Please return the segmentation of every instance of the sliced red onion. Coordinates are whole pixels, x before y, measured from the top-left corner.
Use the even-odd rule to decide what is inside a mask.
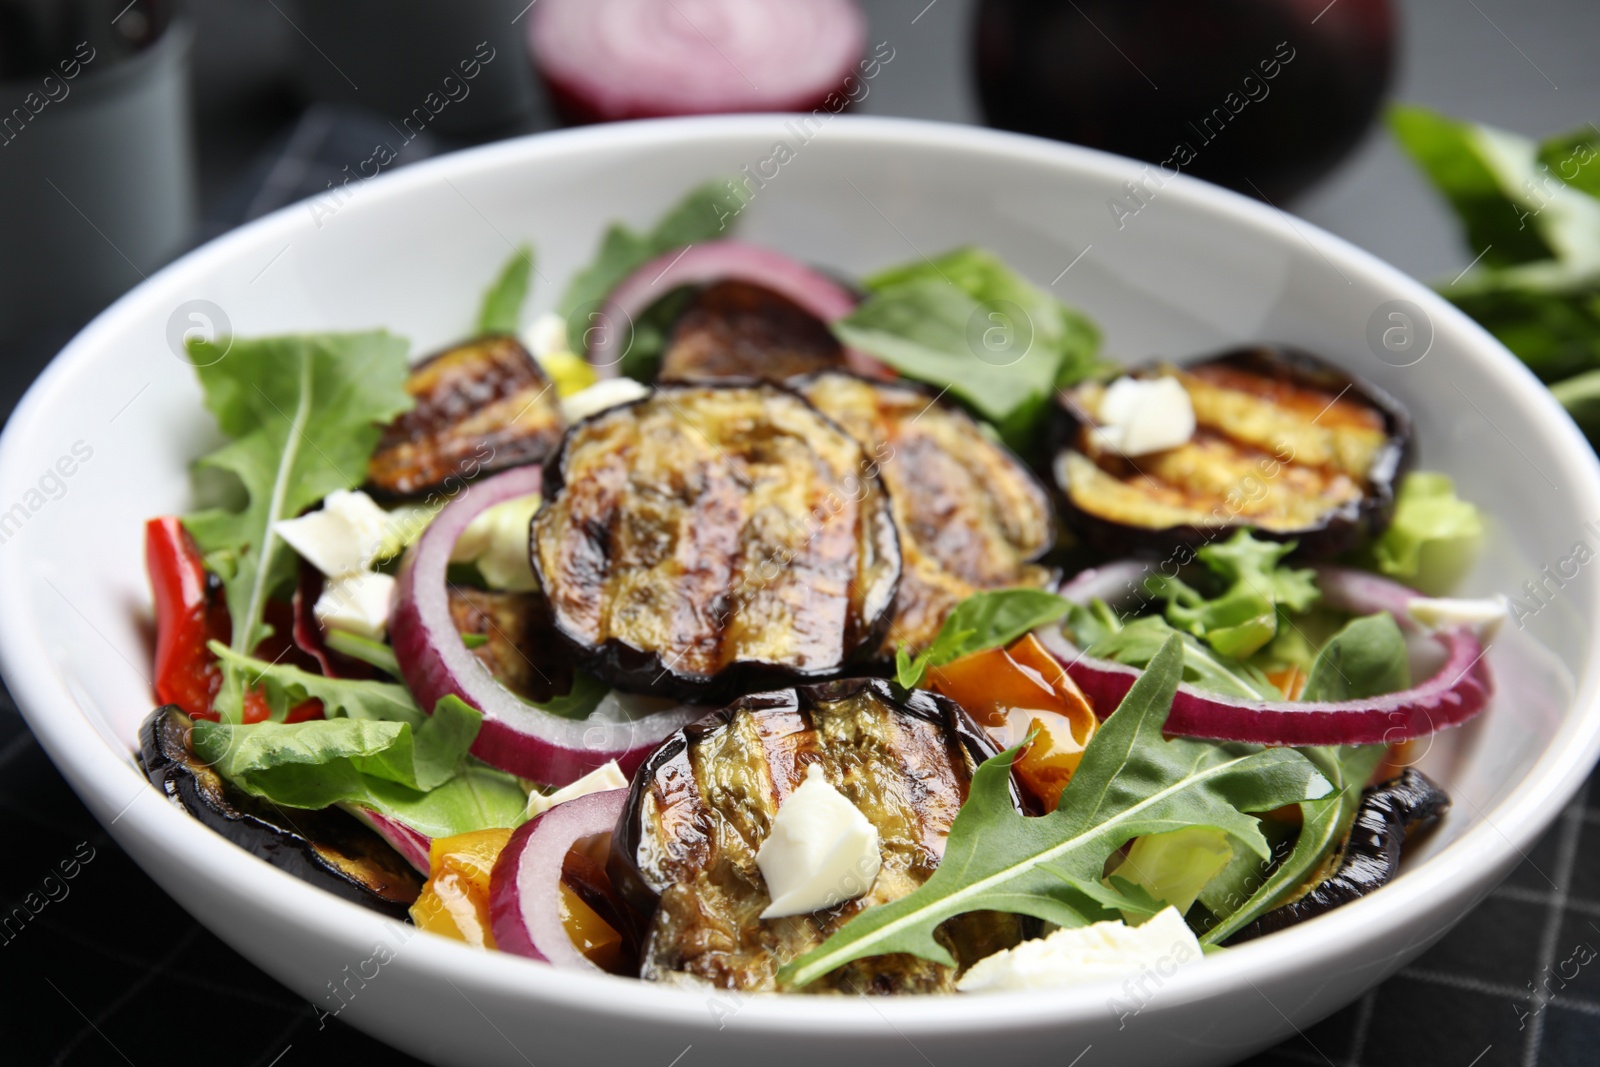
[[[614,759],[628,775],[671,733],[704,714],[705,709],[681,705],[636,718],[615,715],[579,721],[558,716],[527,703],[505,688],[463,643],[450,615],[446,577],[452,547],[473,518],[496,503],[541,492],[542,478],[538,467],[521,467],[472,484],[442,510],[404,557],[390,629],[393,646],[406,684],[422,709],[432,709],[440,698],[452,693],[483,713],[483,722],[471,752],[492,766],[552,786],[565,785]],[[619,695],[618,707],[629,703]],[[649,702],[640,711],[659,706]]]
[[[377,833],[399,853],[403,858],[424,875],[430,875],[430,854],[432,838],[400,821],[364,805],[347,804],[340,806],[348,813]]]
[[[531,12],[529,32],[531,52],[557,106],[570,121],[589,122],[727,112],[839,110],[867,93],[859,74],[850,78],[865,49],[865,20],[853,0],[585,0],[542,0]]]
[[[618,372],[632,325],[648,307],[677,288],[728,279],[743,280],[776,292],[827,324],[848,315],[856,306],[856,298],[838,283],[807,266],[771,249],[729,239],[689,246],[654,259],[620,282],[607,298],[600,313],[602,325],[611,327],[594,331],[595,340],[586,356],[599,375],[613,378]],[[881,362],[857,350],[845,348],[846,365],[856,373],[880,379],[894,378],[894,372]]]
[[[1171,734],[1211,739],[1279,745],[1394,743],[1462,723],[1484,709],[1493,688],[1482,641],[1467,627],[1452,627],[1425,634],[1441,646],[1445,661],[1432,677],[1407,690],[1363,700],[1339,702],[1251,701],[1210,693],[1187,684],[1180,686],[1165,728]],[[1419,631],[1406,608],[1420,593],[1373,574],[1336,567],[1320,567],[1317,581],[1329,606],[1356,614],[1390,613],[1404,631]],[[1039,636],[1063,664],[1103,718],[1115,708],[1141,673],[1138,668],[1086,656],[1055,625],[1041,630]],[[1151,571],[1150,564],[1130,560],[1084,571],[1063,585],[1060,594],[1080,605],[1098,598],[1117,608],[1145,596],[1142,582]]]
[[[584,839],[612,831],[620,819],[630,790],[618,789],[586,795],[553,807],[516,830],[494,866],[490,884],[490,922],[496,944],[501,950],[549,962],[554,966],[596,971],[601,970],[573,945],[562,918],[560,886],[567,852]]]

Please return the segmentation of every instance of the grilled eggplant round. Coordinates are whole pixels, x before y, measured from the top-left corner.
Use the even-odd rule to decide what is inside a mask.
[[[1324,913],[1385,886],[1398,872],[1402,847],[1409,833],[1414,835],[1432,824],[1450,808],[1449,795],[1422,773],[1409,767],[1393,780],[1366,789],[1347,837],[1329,864],[1332,872],[1297,898],[1267,912],[1232,936],[1230,945],[1275,932]]]
[[[1055,543],[1050,495],[1019,458],[986,435],[966,412],[942,403],[930,392],[905,382],[886,384],[836,372],[811,376],[791,383],[825,414],[846,429],[874,459],[890,495],[903,558],[902,575],[883,651],[890,655],[898,644],[919,652],[933,641],[950,609],[976,591],[1012,586],[1047,586],[1055,573],[1034,563]]]
[[[845,351],[824,322],[783,295],[747,281],[728,280],[712,284],[695,294],[676,322],[659,370],[659,381],[736,377],[781,381],[792,376],[845,365]]]
[[[544,461],[558,447],[565,425],[556,392],[536,362],[513,336],[489,335],[434,355],[413,369],[405,385],[416,404],[387,427],[368,465],[368,487],[375,495],[393,499],[416,497],[438,490],[454,490],[481,474]]]
[[[812,949],[866,907],[900,898],[928,880],[943,855],[945,840],[978,763],[995,753],[995,746],[954,702],[922,690],[902,695],[882,679],[851,679],[748,696],[672,735],[635,774],[626,812],[613,837],[609,871],[613,884],[634,906],[653,914],[645,937],[640,975],[647,979],[747,990],[773,990],[778,968]],[[821,764],[828,778],[878,830],[882,863],[867,893],[828,911],[764,921],[759,916],[771,899],[755,859],[781,804],[800,786],[811,763]],[[806,988],[815,992],[947,992],[953,989],[955,970],[908,955],[894,954],[857,961]],[[979,911],[948,921],[937,934],[962,966],[1020,941],[1023,919]]]
[[[229,840],[276,867],[343,898],[401,920],[422,889],[422,878],[392,847],[352,817],[336,809],[285,811],[239,790],[194,756],[188,743],[192,720],[174,704],[156,709],[140,727],[140,759],[147,777],[168,799]]]
[[[690,699],[716,698],[777,683],[838,675],[858,654],[875,650],[887,623],[901,569],[898,541],[888,498],[869,459],[855,440],[793,392],[771,385],[744,382],[665,385],[639,401],[610,409],[574,426],[546,475],[546,498],[532,525],[533,567],[552,608],[554,628],[575,648],[581,666],[618,688]]]
[[[1093,381],[1062,395],[1059,441],[1053,467],[1066,521],[1090,546],[1113,554],[1162,553],[1211,541],[1243,526],[1266,538],[1297,541],[1302,555],[1327,558],[1362,546],[1388,526],[1393,507],[1395,487],[1409,453],[1411,425],[1407,411],[1387,393],[1335,370],[1307,352],[1277,347],[1257,347],[1235,351],[1181,368],[1168,366],[1136,373],[1136,377],[1174,376],[1184,385],[1194,409],[1197,430],[1185,445],[1133,458],[1101,445],[1093,432],[1104,386]]]

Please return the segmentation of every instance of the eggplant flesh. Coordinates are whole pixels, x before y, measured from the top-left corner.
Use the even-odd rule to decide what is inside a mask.
[[[422,888],[422,877],[383,840],[352,817],[336,809],[287,811],[239,790],[195,757],[190,747],[191,719],[174,704],[156,709],[140,727],[140,760],[147,777],[169,800],[230,841],[276,867],[335,895],[403,921]]]
[[[1055,572],[1034,562],[1055,544],[1054,523],[1049,493],[1020,459],[984,434],[971,417],[922,388],[903,383],[885,384],[834,371],[792,382],[814,405],[856,438],[877,466],[889,495],[899,534],[903,566],[892,619],[881,651],[891,656],[897,644],[919,652],[933,641],[949,612],[961,600],[981,590],[1017,586],[1048,586]]]
[[[731,280],[714,283],[697,293],[675,323],[658,376],[663,381],[734,377],[782,381],[792,376],[843,366],[845,351],[824,322],[780,294],[748,282]]]
[[[1420,772],[1410,767],[1390,781],[1366,789],[1348,835],[1327,867],[1333,872],[1295,899],[1267,912],[1235,934],[1228,943],[1238,943],[1281,930],[1346,904],[1387,884],[1398,872],[1403,844],[1409,834],[1415,834],[1435,822],[1451,806],[1447,793]]]
[[[652,915],[644,941],[641,978],[675,983],[757,991],[774,989],[777,969],[813,948],[864,908],[901,898],[928,880],[940,861],[951,823],[965,798],[975,766],[996,752],[994,745],[955,703],[925,691],[898,693],[882,679],[852,679],[750,695],[670,736],[635,775],[626,812],[612,837],[611,880],[627,900]],[[866,894],[828,911],[769,920],[759,918],[771,899],[754,857],[782,804],[798,787],[814,762],[878,830],[882,863]],[[856,961],[807,987],[807,991],[860,993],[949,992],[957,970],[902,953]],[[1010,915],[979,911],[945,922],[937,935],[962,966],[1020,941],[1023,919]]]
[[[1194,408],[1197,430],[1187,444],[1134,458],[1101,445],[1093,431],[1105,385],[1092,381],[1062,395],[1059,440],[1053,470],[1067,523],[1093,548],[1116,554],[1165,552],[1210,541],[1244,526],[1267,538],[1298,541],[1302,555],[1326,557],[1359,548],[1383,531],[1392,515],[1395,487],[1410,452],[1410,417],[1394,398],[1296,349],[1262,347],[1239,350],[1180,368],[1171,366],[1136,372],[1135,377],[1171,376],[1182,383]]]
[[[836,676],[861,652],[875,649],[886,625],[902,565],[888,498],[859,444],[793,392],[757,382],[664,385],[640,401],[607,410],[574,426],[546,476],[547,499],[533,521],[533,566],[552,608],[554,625],[587,671],[619,688],[685,698],[726,696],[788,681]]]
[[[514,593],[491,591],[451,584],[448,590],[449,609],[457,632],[482,638],[484,642],[472,651],[501,684],[527,700],[543,703],[570,691],[574,681],[570,657],[551,640],[549,603],[539,593]]]
[[[387,426],[368,465],[368,487],[374,494],[391,499],[415,497],[438,491],[455,492],[466,482],[486,473],[544,461],[556,448],[566,427],[555,390],[534,359],[513,336],[489,335],[439,353],[413,368],[405,386],[415,405]]]

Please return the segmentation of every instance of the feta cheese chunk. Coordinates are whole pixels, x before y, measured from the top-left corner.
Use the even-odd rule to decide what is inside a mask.
[[[1477,599],[1465,598],[1415,598],[1407,607],[1408,614],[1421,625],[1430,629],[1439,629],[1461,626],[1471,629],[1486,643],[1491,640],[1509,613],[1509,606],[1504,594],[1488,598]]]
[[[564,397],[561,401],[563,415],[570,424],[615,406],[637,400],[649,394],[650,388],[630,378],[619,377],[602,380],[573,395]]]
[[[324,628],[341,630],[374,640],[381,640],[386,630],[391,601],[396,582],[391,576],[379,573],[359,572],[330,579],[313,608],[314,617]]]
[[[614,760],[548,795],[535,791],[529,793],[525,817],[530,820],[557,805],[593,793],[628,787],[630,781],[621,771],[618,762]]]
[[[553,312],[547,312],[538,316],[527,329],[526,336],[527,345],[531,353],[538,359],[554,353],[563,353],[569,351],[567,323],[563,317]]]
[[[834,906],[868,892],[882,866],[876,827],[829,781],[820,764],[810,763],[803,781],[780,807],[767,838],[760,847],[756,858],[772,901],[759,917],[767,919],[806,914]]]
[[[390,516],[363,491],[336,490],[325,498],[321,509],[294,519],[280,521],[274,524],[273,530],[300,555],[327,577],[333,578],[365,571],[386,543],[390,521]]]
[[[1139,379],[1125,376],[1112,383],[1105,391],[1097,417],[1100,424],[1093,432],[1096,441],[1102,447],[1118,451],[1130,458],[1176,447],[1189,441],[1195,432],[1196,420],[1191,400],[1183,385],[1175,378]]]
[[[531,567],[530,531],[531,521],[541,502],[538,493],[497,503],[476,516],[461,534],[452,550],[450,562],[475,564],[490,588],[519,592],[537,591],[538,584]]]
[[[1149,972],[1163,980],[1178,968],[1200,962],[1203,954],[1198,940],[1176,910],[1170,906],[1136,928],[1119,921],[1102,922],[1083,927],[1057,930],[1045,938],[1029,940],[980,960],[969,969],[956,984],[960,993],[1037,990],[1134,978]]]

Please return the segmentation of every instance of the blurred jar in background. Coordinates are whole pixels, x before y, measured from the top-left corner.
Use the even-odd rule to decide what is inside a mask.
[[[423,131],[454,138],[479,139],[525,132],[533,122],[537,97],[523,32],[530,0],[299,0],[288,8],[297,29],[297,69],[300,83],[311,98],[336,105],[363,108],[389,119],[401,137],[414,137]]]
[[[184,249],[195,230],[197,209],[187,65],[192,32],[169,0],[0,0],[0,204],[5,204],[6,234],[0,245],[0,337],[13,338],[44,331],[68,331]]]
[[[981,104],[990,125],[1095,147],[1158,164],[1166,175],[1182,172],[1277,202],[1295,195],[1331,170],[1355,147],[1372,122],[1390,79],[1395,25],[1388,0],[998,0],[982,0],[977,16],[976,57]]]

